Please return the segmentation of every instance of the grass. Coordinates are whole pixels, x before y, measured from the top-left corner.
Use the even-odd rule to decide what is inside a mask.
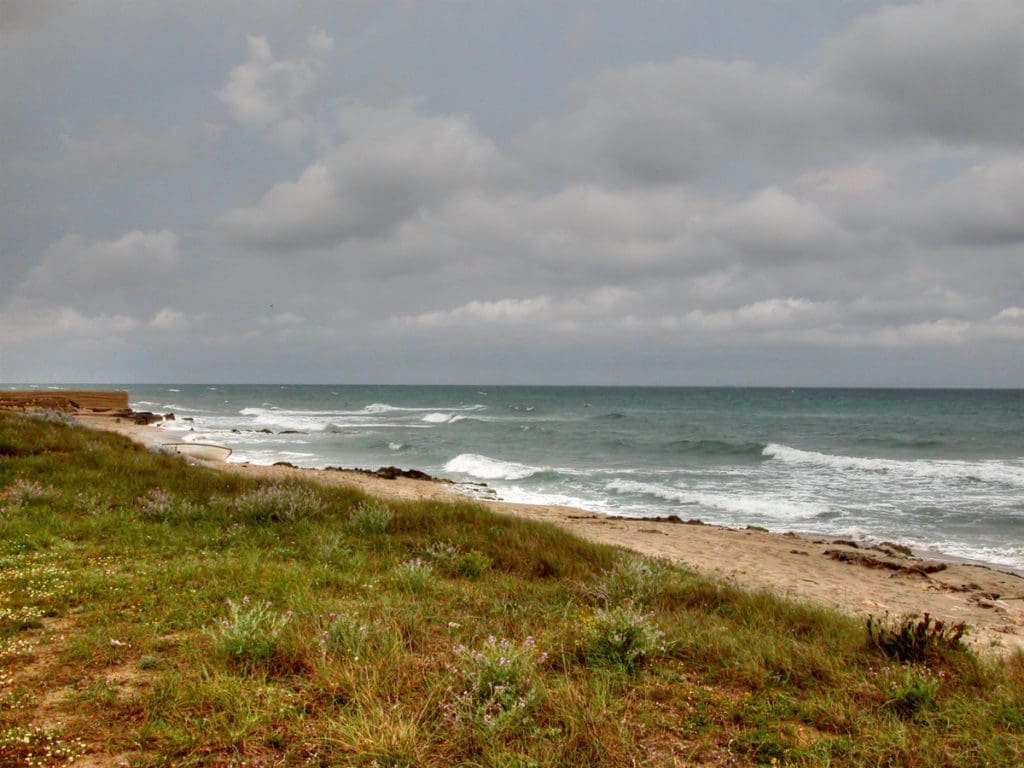
[[[390,502],[331,486],[258,483],[142,450],[121,438],[16,415],[0,414],[0,766],[99,764],[143,766],[541,766],[703,765],[888,766],[1015,766],[1024,763],[1024,657],[977,658],[931,622],[866,627],[851,618],[698,577],[681,568],[582,541],[556,528],[501,516],[471,504]]]

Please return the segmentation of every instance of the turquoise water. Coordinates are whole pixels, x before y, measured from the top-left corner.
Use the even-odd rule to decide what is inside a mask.
[[[285,460],[301,466],[337,465],[371,467],[394,464],[462,481],[486,482],[504,500],[566,504],[605,513],[636,516],[673,515],[733,526],[756,525],[767,528],[896,541],[921,550],[1024,569],[1024,391],[849,390],[821,389],[321,386],[132,386],[128,387],[136,409],[169,410],[195,419],[185,437],[223,443],[236,450],[233,459],[264,463]]]

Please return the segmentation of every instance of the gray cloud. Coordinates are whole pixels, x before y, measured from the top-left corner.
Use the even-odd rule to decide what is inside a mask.
[[[919,237],[931,244],[950,243],[975,246],[1024,244],[1024,155],[1012,155],[973,166],[953,179],[930,190],[924,196],[918,221]]]
[[[229,212],[221,221],[226,232],[241,243],[257,247],[285,249],[332,246],[350,239],[376,237],[389,233],[410,217],[438,206],[460,192],[495,183],[503,170],[503,160],[493,143],[477,131],[468,120],[460,117],[435,117],[417,113],[409,107],[401,106],[388,109],[352,108],[343,115],[348,137],[336,148],[304,170],[295,181],[276,184],[254,206]]]
[[[450,50],[427,50],[422,23],[449,18],[438,6],[204,4],[206,26],[198,31],[180,8],[145,2],[94,18],[79,6],[56,6],[11,26],[0,54],[0,217],[0,378],[274,379],[283,371],[304,380],[818,383],[959,384],[1020,383],[1024,326],[1024,176],[1021,6],[996,1],[877,4],[829,39],[803,40],[799,15],[789,38],[749,53],[732,37],[663,47],[652,62],[646,35],[609,37],[609,19],[591,9],[586,34],[574,36],[571,14],[563,19],[573,64],[559,67],[541,51],[486,58],[508,40],[535,41],[560,13],[524,4],[513,19],[486,8],[448,37]],[[659,8],[666,26],[683,29],[711,14],[723,30],[737,30],[719,7],[669,4]]]
[[[861,21],[826,48],[826,62],[820,74],[823,84],[853,100],[859,113],[849,115],[858,129],[870,135],[911,137],[955,144],[997,144],[1020,147],[1024,141],[1020,126],[1024,116],[1024,49],[1020,42],[1024,34],[1024,5],[1014,0],[948,0],[887,8]]]
[[[170,230],[153,232],[130,232],[114,240],[104,241],[89,241],[79,235],[68,235],[45,250],[39,262],[15,290],[15,296],[35,302],[39,306],[72,306],[80,310],[103,314],[149,305],[154,299],[159,300],[174,288],[166,282],[180,275],[183,260],[178,236]]]
[[[753,162],[770,169],[806,168],[834,155],[892,148],[893,143],[920,141],[959,146],[994,145],[1021,147],[1024,139],[1019,127],[1024,121],[1024,48],[1024,6],[1011,0],[982,3],[953,0],[941,3],[921,3],[882,10],[824,46],[822,63],[809,73],[762,69],[745,62],[722,62],[689,58],[606,73],[581,89],[582,103],[576,111],[538,127],[527,144],[559,172],[583,178],[605,178],[617,183],[676,183],[696,180],[736,162]]]

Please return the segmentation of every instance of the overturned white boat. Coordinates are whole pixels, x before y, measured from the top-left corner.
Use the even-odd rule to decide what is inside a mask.
[[[187,443],[167,443],[160,446],[166,451],[205,461],[225,461],[232,453],[232,449],[227,447],[213,444],[193,442]]]

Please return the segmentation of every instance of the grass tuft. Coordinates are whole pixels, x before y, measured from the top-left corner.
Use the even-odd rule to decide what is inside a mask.
[[[218,657],[229,664],[248,673],[259,667],[267,665],[277,657],[282,648],[284,633],[292,618],[290,613],[283,614],[273,609],[270,601],[254,601],[245,595],[240,601],[227,600],[228,615],[219,620],[209,632],[213,639],[215,652]]]
[[[385,535],[394,516],[389,506],[381,501],[373,500],[360,503],[350,513],[343,526],[345,531],[351,535],[362,537],[373,537]]]
[[[491,636],[480,646],[473,649],[460,645],[453,649],[450,671],[454,679],[444,706],[445,719],[455,724],[468,724],[488,732],[501,732],[513,730],[527,723],[544,694],[538,684],[538,666],[546,660],[546,654],[539,652],[532,637],[527,637],[521,644]]]

